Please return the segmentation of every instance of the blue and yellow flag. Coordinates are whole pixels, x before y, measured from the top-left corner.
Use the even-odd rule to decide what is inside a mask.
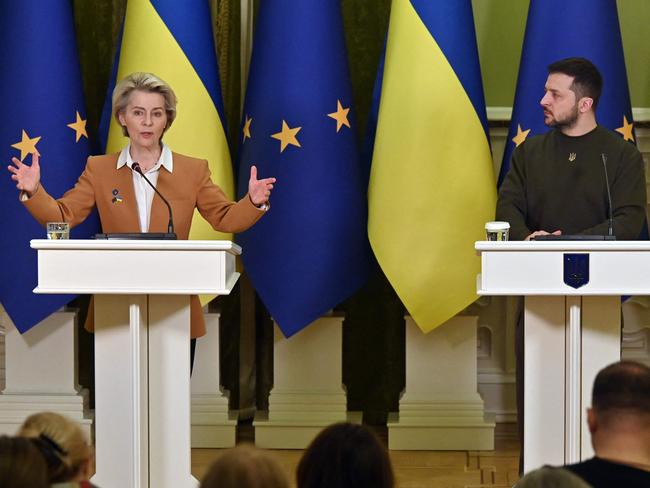
[[[212,32],[211,19],[208,0],[193,0],[185,3],[172,0],[128,0],[115,74],[117,81],[134,72],[151,72],[165,81],[171,86],[178,98],[177,116],[172,126],[164,136],[164,141],[173,151],[208,160],[213,179],[230,199],[234,198],[233,174],[230,156],[221,115],[222,100],[217,61]],[[192,223],[190,239],[231,239],[233,235],[215,232],[196,210]],[[119,152],[128,142],[117,123],[113,119],[110,126],[106,152]],[[111,84],[110,92],[115,83],[114,79]],[[106,104],[110,104],[110,93]]]
[[[14,2],[2,2],[2,15],[0,19],[0,62],[3,72],[0,82],[0,98],[3,104],[0,126],[0,153],[5,168],[15,156],[30,165],[32,154],[40,154],[41,184],[56,198],[72,187],[84,168],[89,151],[86,116],[71,5],[68,0],[44,2],[37,0],[22,0]],[[31,292],[37,286],[37,267],[36,252],[28,247],[31,239],[45,238],[45,230],[32,218],[19,201],[18,190],[5,169],[0,181],[0,267],[2,271],[0,282],[0,301],[20,332],[25,332],[72,299],[70,295],[36,295]],[[85,222],[72,231],[72,237],[87,238],[99,229],[96,214],[92,214]]]
[[[474,251],[474,242],[483,238],[485,222],[493,219],[496,197],[493,169],[486,127],[486,116],[471,4],[471,0],[393,0],[389,27],[378,121],[369,186],[369,215],[368,232],[373,251],[386,276],[418,326],[426,333],[449,319],[476,299],[476,276],[480,269],[480,262]]]
[[[273,2],[261,2],[256,30],[243,117],[239,175],[239,195],[246,193],[251,164],[257,165],[261,177],[276,177],[277,181],[271,197],[271,209],[254,227],[239,236],[245,268],[262,300],[286,336],[294,334],[351,295],[368,279],[369,251],[366,234],[366,204],[355,137],[355,123],[340,7],[339,2],[316,0],[278,0]]]
[[[544,86],[548,75],[547,66],[553,62],[569,57],[584,57],[593,62],[602,74],[604,81],[603,91],[596,112],[599,125],[615,130],[627,141],[635,142],[633,122],[620,28],[615,0],[531,0],[528,16],[511,123],[499,178],[499,184],[503,181],[509,168],[511,155],[516,146],[530,136],[542,134],[549,130],[543,121],[543,112],[539,103],[544,94]]]

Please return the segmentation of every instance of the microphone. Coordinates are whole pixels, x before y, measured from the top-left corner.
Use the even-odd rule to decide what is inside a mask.
[[[614,236],[613,229],[613,216],[611,195],[606,164],[607,158],[605,153],[601,153],[601,157],[603,164],[606,185],[608,202],[608,214],[609,218],[608,227],[608,236]]]
[[[174,231],[173,219],[172,214],[172,208],[170,204],[145,175],[140,166],[138,162],[133,162],[132,166],[132,170],[137,172],[152,188],[155,192],[162,200],[166,205],[168,209],[169,216],[168,227],[168,239],[176,239],[176,235]]]

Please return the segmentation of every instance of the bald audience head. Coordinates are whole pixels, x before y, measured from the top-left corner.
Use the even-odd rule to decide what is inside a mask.
[[[642,421],[650,420],[650,368],[642,364],[629,361],[622,361],[608,366],[599,372],[594,383],[592,397],[592,409],[599,418],[603,425],[614,424],[624,418],[632,417]]]
[[[599,372],[594,382],[592,398],[592,406],[588,411],[588,423],[596,456],[631,464],[647,464],[650,460],[650,368],[642,364],[629,361],[622,361],[608,366]]]

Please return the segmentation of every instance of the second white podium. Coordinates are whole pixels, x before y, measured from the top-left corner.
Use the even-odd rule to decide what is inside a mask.
[[[475,246],[482,256],[482,273],[478,278],[477,288],[480,295],[525,295],[524,440],[524,472],[546,464],[559,465],[578,462],[594,455],[586,422],[586,409],[591,405],[591,390],[597,372],[605,366],[621,359],[621,295],[650,295],[650,243],[642,241],[568,241],[518,242],[477,242]]]

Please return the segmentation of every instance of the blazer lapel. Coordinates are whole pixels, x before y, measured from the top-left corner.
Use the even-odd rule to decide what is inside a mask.
[[[126,222],[119,222],[115,223],[119,228],[134,229],[130,232],[140,232],[140,224],[137,205],[133,183],[133,177],[132,172],[128,166],[125,165],[118,169],[117,170],[117,179],[116,177],[117,187],[122,192],[123,202],[119,205],[125,205],[127,210],[125,218]]]

